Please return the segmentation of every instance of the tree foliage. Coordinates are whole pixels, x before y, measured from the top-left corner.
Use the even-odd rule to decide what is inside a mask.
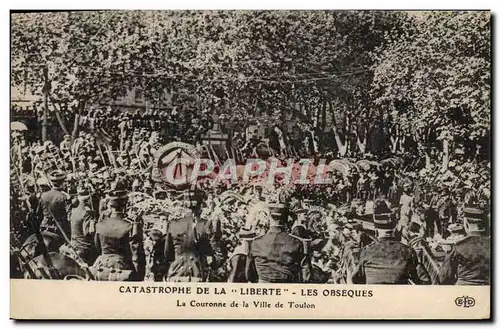
[[[437,132],[437,139],[449,139],[456,138],[476,140],[489,135],[490,127],[490,86],[491,82],[490,71],[490,12],[432,12],[415,16],[414,26],[401,36],[392,40],[389,46],[378,54],[378,65],[375,71],[372,94],[376,95],[376,102],[381,107],[388,108],[392,117],[402,128],[418,135],[420,131]]]
[[[398,130],[416,136],[427,135],[423,131],[437,131],[440,139],[451,136],[477,140],[489,134],[490,116],[490,15],[485,12],[441,12],[410,14],[402,12],[350,11],[109,11],[12,14],[12,84],[26,87],[34,94],[49,93],[55,108],[68,108],[75,112],[87,105],[115,99],[134,87],[141,87],[154,106],[189,110],[203,110],[230,122],[232,127],[246,127],[255,116],[264,114],[275,123],[282,124],[291,116],[308,123],[312,128],[323,129],[327,112],[331,113],[338,146],[351,144],[363,151],[371,135],[380,136],[387,132],[387,123],[396,124]],[[48,68],[48,76],[44,76],[43,67]]]

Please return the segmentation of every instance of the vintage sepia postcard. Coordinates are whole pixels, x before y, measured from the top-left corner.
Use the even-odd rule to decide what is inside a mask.
[[[11,11],[10,184],[10,253],[11,319],[491,319],[491,13],[487,11],[193,10],[107,11]]]

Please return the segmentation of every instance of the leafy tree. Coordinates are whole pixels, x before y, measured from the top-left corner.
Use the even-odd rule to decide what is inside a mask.
[[[378,54],[378,62],[373,81],[373,94],[379,107],[390,109],[392,122],[398,124],[398,130],[412,136],[418,141],[429,159],[430,147],[439,143],[443,153],[442,169],[446,170],[448,164],[450,149],[450,142],[464,143],[471,142],[475,144],[488,137],[490,129],[490,13],[486,12],[430,12],[415,15],[413,27],[397,38],[388,37],[391,42],[389,46]]]
[[[139,14],[132,12],[68,12],[12,14],[12,85],[17,86],[26,86],[32,94],[44,96],[45,117],[47,117],[49,102],[64,132],[69,133],[61,113],[65,109],[71,109],[74,119],[72,134],[74,139],[78,129],[79,116],[87,104],[97,104],[104,99],[115,99],[125,94],[135,82],[130,75],[123,73],[131,67],[130,59],[138,47],[134,40],[137,38],[136,29],[130,27]],[[46,140],[46,126],[44,126],[43,139]]]

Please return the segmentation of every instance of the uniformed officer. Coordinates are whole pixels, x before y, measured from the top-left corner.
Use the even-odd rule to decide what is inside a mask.
[[[41,193],[40,207],[39,207],[42,220],[41,219],[40,230],[50,232],[56,234],[61,234],[55,220],[60,227],[69,236],[70,230],[67,215],[68,194],[64,192],[66,174],[59,170],[55,170],[48,175],[48,177],[52,186],[51,190]]]
[[[490,285],[490,246],[491,248],[490,238],[485,234],[486,228],[486,213],[481,209],[477,207],[467,207],[463,209],[464,219],[464,227],[467,234],[467,237],[455,243],[451,251],[447,256],[439,272],[439,278],[440,284],[447,285]]]
[[[164,281],[169,267],[170,263],[166,256],[165,252],[166,248],[166,232],[168,224],[166,216],[155,216],[156,220],[153,226],[148,234],[153,243],[151,251],[151,262],[152,260],[151,269],[155,281]]]
[[[430,284],[430,279],[428,273],[420,263],[414,250],[410,247],[401,243],[395,239],[395,229],[396,223],[393,214],[384,200],[376,200],[374,207],[374,211],[373,218],[378,241],[367,246],[361,250],[358,264],[352,275],[352,282],[356,284]]]
[[[93,244],[93,236],[95,232],[96,219],[90,205],[91,197],[89,189],[83,186],[79,186],[77,190],[78,196],[78,205],[72,211],[70,216],[71,236],[71,244],[73,248],[82,259],[88,264],[92,264],[95,259],[95,254]]]
[[[167,281],[176,282],[201,282],[206,280],[208,276],[207,269],[213,262],[213,250],[210,241],[209,233],[204,224],[196,221],[196,211],[197,201],[193,197],[192,191],[187,191],[184,196],[183,207],[176,208],[171,215],[171,220],[167,229],[167,233],[165,245],[167,261],[172,261],[169,267],[167,277]]]
[[[302,283],[310,281],[311,269],[310,257],[307,254],[306,246],[301,239],[285,232],[285,223],[288,218],[288,209],[284,203],[269,204],[270,214],[270,227],[267,233],[258,237],[253,240],[250,253],[255,271],[254,273],[249,274],[249,281],[263,283]]]
[[[114,190],[109,192],[109,205],[112,212],[104,220],[96,224],[95,245],[99,255],[93,266],[94,274],[98,280],[107,281],[143,281],[145,273],[145,256],[143,246],[142,225],[136,220],[129,219],[124,213],[128,198],[126,190]]]

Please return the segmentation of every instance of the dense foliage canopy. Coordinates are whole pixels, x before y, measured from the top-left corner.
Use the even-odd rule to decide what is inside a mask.
[[[389,136],[421,141],[440,147],[439,140],[456,140],[461,143],[480,142],[490,135],[490,14],[486,12],[442,12],[416,13],[360,11],[319,11],[109,11],[12,14],[12,85],[28,88],[34,94],[47,95],[56,110],[66,109],[77,112],[86,106],[125,95],[128,90],[140,86],[149,100],[158,107],[203,110],[229,121],[233,127],[243,129],[257,116],[266,115],[271,121],[282,125],[287,119],[294,118],[319,131],[333,130],[338,149],[359,146],[359,151],[388,150],[391,146]]]

